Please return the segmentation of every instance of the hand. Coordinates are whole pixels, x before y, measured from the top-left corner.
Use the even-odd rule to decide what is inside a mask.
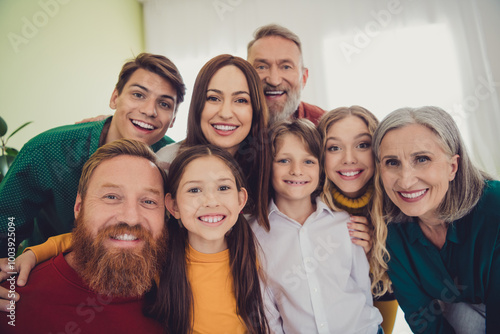
[[[0,259],[0,281],[4,281],[12,275],[7,272],[16,272],[20,275],[17,280],[17,286],[24,286],[26,283],[30,272],[36,264],[36,256],[30,249],[19,256],[15,259],[15,263],[11,265],[8,264],[8,259],[4,258]]]
[[[350,218],[351,222],[347,224],[349,229],[349,233],[351,237],[351,241],[355,244],[362,246],[366,254],[370,251],[373,245],[371,238],[371,232],[372,230],[371,225],[366,217],[362,216],[351,216]]]
[[[100,121],[112,115],[100,115],[98,116],[84,119],[82,120],[74,123],[77,124],[91,122],[95,122]]]

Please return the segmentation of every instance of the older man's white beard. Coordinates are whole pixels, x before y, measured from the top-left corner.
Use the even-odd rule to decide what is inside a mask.
[[[268,103],[269,115],[270,115],[269,124],[273,124],[280,121],[288,119],[293,115],[298,108],[300,101],[300,97],[301,93],[300,89],[296,91],[291,90],[287,90],[287,98],[285,104],[272,103]]]

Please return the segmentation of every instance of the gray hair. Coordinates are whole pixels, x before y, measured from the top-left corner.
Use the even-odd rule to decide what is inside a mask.
[[[406,107],[395,110],[385,117],[375,132],[372,145],[377,165],[376,190],[378,196],[383,196],[383,207],[385,218],[388,222],[402,222],[411,220],[411,218],[402,213],[400,209],[394,205],[385,193],[379,173],[380,168],[380,144],[385,135],[390,131],[413,124],[419,124],[426,127],[436,134],[442,148],[450,157],[459,154],[457,174],[451,182],[448,190],[442,202],[437,209],[438,217],[449,223],[463,217],[473,209],[481,197],[486,179],[492,179],[485,173],[475,167],[468,154],[458,128],[451,115],[439,107],[427,106],[418,108],[412,108]]]
[[[303,67],[303,64],[301,42],[298,36],[294,33],[288,29],[280,25],[274,24],[269,24],[258,28],[254,33],[254,39],[248,43],[247,50],[247,59],[251,48],[257,40],[265,37],[274,36],[281,37],[285,39],[289,40],[296,44],[299,49],[301,57],[301,62]]]

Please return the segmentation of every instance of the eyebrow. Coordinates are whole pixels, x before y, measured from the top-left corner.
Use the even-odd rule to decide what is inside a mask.
[[[278,64],[286,63],[290,63],[296,65],[297,65],[295,61],[293,59],[289,58],[284,58],[286,59],[280,59],[278,60]],[[269,60],[262,58],[255,58],[254,63],[257,62],[266,63],[264,64],[268,64],[270,63]]]
[[[356,139],[366,136],[370,137],[371,140],[372,136],[368,133],[362,133],[357,135],[353,138]],[[327,137],[327,141],[330,140],[340,140],[340,138],[336,137]]]
[[[182,186],[185,186],[191,184],[199,184],[204,182],[201,180],[193,180],[185,182]],[[227,182],[227,181],[235,183],[235,180],[231,178],[219,178],[215,180],[219,182]]]
[[[433,153],[429,151],[420,151],[412,153],[411,152],[410,156],[413,157],[421,155],[433,155]],[[399,157],[395,155],[386,155],[381,158],[381,160],[390,159],[399,159]]]
[[[150,90],[144,86],[143,86],[139,84],[135,83],[136,84],[131,84],[130,87],[137,87],[147,92],[150,92]],[[159,97],[170,99],[174,102],[175,102],[175,98],[173,96],[165,94],[164,94]]]
[[[101,184],[101,188],[107,188],[116,189],[120,189],[121,187],[121,186],[114,184],[110,183],[106,183],[102,185]],[[157,195],[161,195],[162,192],[156,188],[153,188],[149,187],[144,189],[147,192]]]
[[[230,95],[235,96],[241,94],[245,94],[250,95],[249,92],[245,91],[237,91],[235,92],[234,92]],[[223,94],[223,92],[221,90],[209,88],[208,90],[207,88],[207,92],[213,91],[214,92],[219,94]]]

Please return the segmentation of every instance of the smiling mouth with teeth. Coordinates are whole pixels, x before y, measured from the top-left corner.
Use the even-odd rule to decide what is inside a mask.
[[[343,176],[352,177],[350,176],[355,176],[361,173],[363,171],[359,170],[357,171],[343,172],[339,171],[338,173]]]
[[[405,198],[410,199],[414,199],[421,196],[427,192],[427,189],[426,189],[416,192],[408,193],[403,192],[399,192],[400,195]]]
[[[277,91],[269,90],[264,92],[266,96],[280,96],[286,93],[286,92],[282,90],[281,91]]]
[[[217,223],[224,219],[226,217],[223,215],[212,215],[210,216],[202,216],[198,217],[198,219],[206,223]]]
[[[295,181],[285,180],[284,182],[288,184],[295,185],[304,185],[310,182],[306,181]]]
[[[212,127],[213,127],[217,130],[222,131],[232,131],[237,129],[239,127],[237,126],[226,125],[218,124],[213,124]]]
[[[111,238],[116,240],[125,241],[134,241],[139,239],[134,235],[130,234],[119,234],[121,235],[112,236]]]
[[[144,122],[137,120],[132,120],[132,122],[135,126],[145,130],[154,130],[155,128],[154,126],[145,122]]]

